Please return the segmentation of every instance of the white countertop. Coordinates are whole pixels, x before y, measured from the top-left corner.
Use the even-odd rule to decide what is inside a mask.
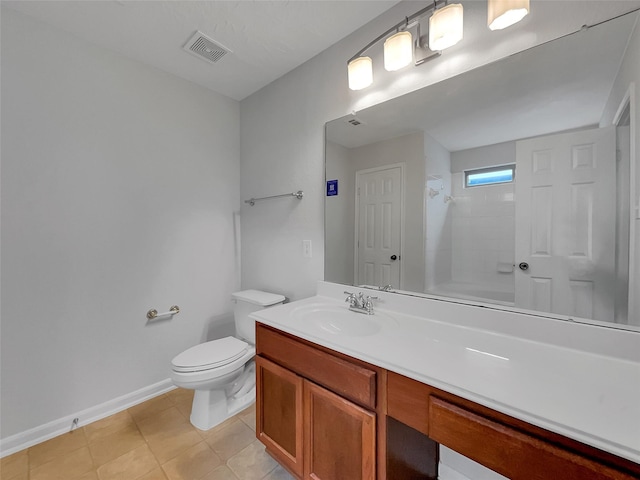
[[[476,307],[375,292],[381,298],[372,320],[382,327],[379,331],[365,336],[354,336],[337,333],[316,321],[323,310],[353,315],[355,323],[368,321],[366,315],[350,312],[342,294],[343,287],[319,281],[318,296],[255,312],[251,316],[260,322],[312,342],[406,376],[528,422],[636,462],[640,461],[640,333],[608,330],[593,331],[595,327],[531,318],[512,313],[501,313]],[[582,338],[589,351],[578,348],[581,342],[576,336]],[[604,337],[609,346],[597,342]],[[313,312],[305,318],[300,312]]]

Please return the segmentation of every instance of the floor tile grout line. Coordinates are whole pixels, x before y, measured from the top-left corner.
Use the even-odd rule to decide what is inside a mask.
[[[156,466],[141,476],[147,475],[157,467],[165,479],[169,478],[164,466],[191,448],[202,443],[220,460],[220,464],[206,473],[201,478],[206,477],[217,468],[224,466],[233,477],[239,480],[243,480],[230,465],[231,460],[256,442],[255,435],[255,428],[251,419],[254,414],[255,405],[251,405],[219,425],[241,425],[253,431],[251,443],[250,443],[225,459],[208,441],[210,437],[207,433],[194,428],[198,438],[196,444],[188,447],[176,455],[162,463],[157,455],[151,448],[148,437],[140,427],[143,422],[171,409],[179,411],[176,418],[180,418],[186,423],[191,423],[187,411],[186,404],[187,399],[192,400],[193,396],[165,393],[153,399],[164,397],[166,404],[162,408],[145,415],[142,408],[138,414],[134,414],[131,410],[137,406],[126,408],[125,411],[129,421],[122,425],[102,436],[96,434],[100,429],[93,431],[94,437],[91,441],[87,424],[76,430],[82,437],[82,445],[72,451],[57,455],[49,460],[43,465],[63,456],[72,454],[83,448],[87,449],[91,464],[91,469],[79,476],[92,472],[98,477],[102,477],[97,471],[104,465],[113,462],[139,448],[145,446],[152,455]],[[144,442],[114,458],[100,464],[92,451],[91,446],[104,439],[122,432],[130,427]],[[25,451],[26,459],[26,471],[28,478],[31,478],[32,469],[32,456],[28,454],[31,447]],[[265,479],[277,469],[277,464],[260,478]],[[104,425],[104,429],[113,428],[113,425]],[[150,421],[151,426],[154,421]]]
[[[97,464],[93,455],[90,448],[89,449],[90,454],[94,463],[94,468],[96,475],[100,478],[98,471],[98,469],[105,465],[118,459],[128,454],[133,451],[140,447],[136,447],[102,464],[98,465]],[[149,446],[147,441],[139,426],[127,408],[126,410],[130,417],[133,425],[142,438],[149,449],[149,451],[153,454],[152,450]],[[125,426],[106,436],[114,435],[123,430],[127,428],[127,424]],[[156,457],[156,461],[160,467],[160,464]],[[88,442],[88,446],[89,444],[92,442]]]
[[[71,455],[86,447],[88,451],[93,463],[93,459],[91,456],[90,450],[88,448],[88,443],[85,444],[80,446],[79,447],[61,454],[57,455],[43,463],[32,468],[31,465],[31,458],[29,454],[29,450],[33,447],[29,447],[27,450],[27,460],[28,472],[30,478],[31,476],[31,471],[37,469],[41,468],[55,461],[60,457]],[[72,432],[67,432],[64,436]]]
[[[134,421],[137,427],[159,466],[164,476],[167,477],[166,470],[164,469],[164,465],[181,455],[185,451],[178,453],[178,454],[162,463],[156,454],[151,447],[146,436],[144,434],[140,429],[140,426],[134,417]],[[174,404],[172,406],[157,413],[161,413],[166,411],[171,408],[175,408],[185,421],[190,423],[190,419],[185,417],[185,415],[178,409],[176,404],[172,399],[168,399]],[[194,428],[201,440],[197,445],[204,442],[210,449],[210,446],[206,442],[206,438],[201,434],[199,430]],[[211,448],[213,454],[218,455],[212,450]],[[144,418],[140,420],[144,420]]]
[[[153,456],[161,471],[165,478],[168,478],[164,469],[159,459],[151,447],[146,436],[142,431],[138,422],[133,415],[129,414],[132,416],[133,421],[141,435],[144,440],[147,447]],[[167,394],[162,394],[165,395]]]

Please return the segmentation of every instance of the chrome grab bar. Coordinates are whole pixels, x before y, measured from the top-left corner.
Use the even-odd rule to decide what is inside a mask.
[[[173,305],[168,312],[160,313],[155,309],[150,309],[147,313],[146,315],[149,320],[153,320],[159,317],[172,316],[177,314],[181,311],[180,310],[179,306],[175,305]]]
[[[255,202],[263,200],[284,197],[289,197],[293,196],[297,198],[298,199],[302,199],[304,195],[304,191],[300,190],[299,191],[285,194],[269,196],[265,197],[253,198],[243,201],[251,206],[255,206]]]

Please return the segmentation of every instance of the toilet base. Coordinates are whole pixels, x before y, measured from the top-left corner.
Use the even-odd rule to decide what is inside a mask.
[[[216,426],[248,407],[255,402],[256,394],[255,385],[249,390],[240,396],[227,398],[226,394],[224,390],[196,390],[194,396],[190,418],[191,424],[200,430],[208,430]]]

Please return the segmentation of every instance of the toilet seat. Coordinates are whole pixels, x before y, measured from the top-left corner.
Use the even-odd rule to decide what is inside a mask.
[[[190,348],[173,358],[172,363],[172,368],[174,372],[187,373],[196,372],[218,368],[229,364],[244,356],[249,351],[249,345],[245,342],[233,337],[226,337],[221,339],[210,341]]]

